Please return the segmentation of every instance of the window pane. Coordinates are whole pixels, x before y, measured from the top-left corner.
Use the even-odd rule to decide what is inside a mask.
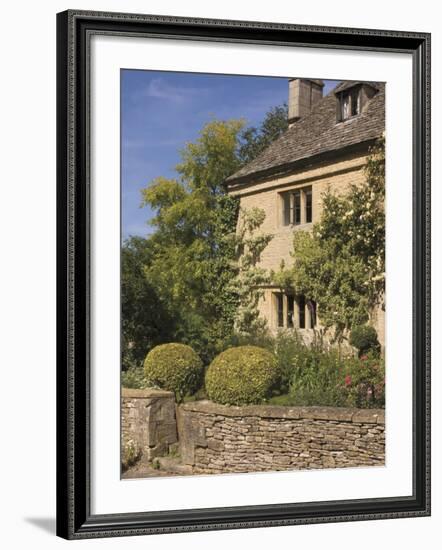
[[[344,120],[350,117],[350,97],[349,93],[344,93],[342,97],[342,119]]]
[[[293,195],[294,197],[294,219],[293,223],[296,225],[301,223],[301,192],[299,191],[295,191]]]
[[[305,329],[305,297],[303,296],[299,296],[298,298],[299,318],[299,328]]]
[[[357,90],[352,92],[351,99],[351,115],[354,116],[358,114],[359,114],[360,109],[359,108],[359,91]]]
[[[313,300],[309,300],[307,304],[310,314],[310,327],[308,327],[312,329],[315,328],[316,324],[316,304]]]
[[[290,328],[294,327],[294,296],[287,295],[287,327],[291,327]]]
[[[282,195],[283,201],[283,224],[285,225],[289,225],[290,223],[290,194],[286,193]]]
[[[305,191],[305,198],[306,218],[306,223],[311,223],[312,221],[312,191],[313,190],[309,189]]]
[[[281,294],[276,294],[277,302],[277,311],[278,327],[283,327],[284,325],[283,304],[283,295]]]

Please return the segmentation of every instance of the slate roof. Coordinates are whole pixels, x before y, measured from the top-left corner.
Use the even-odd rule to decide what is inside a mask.
[[[340,92],[348,89],[353,87],[358,84],[366,84],[373,88],[377,91],[379,90],[379,86],[378,84],[373,82],[343,81],[335,87],[332,91],[332,93],[336,94]]]
[[[335,151],[375,139],[381,136],[385,129],[385,85],[381,83],[371,83],[378,91],[367,104],[360,115],[342,122],[337,122],[336,92],[349,87],[350,82],[346,81],[339,84],[318,102],[314,106],[310,114],[296,122],[268,147],[255,159],[227,178],[226,186],[236,185],[276,173],[280,174],[295,169],[298,162],[307,160],[311,157]]]

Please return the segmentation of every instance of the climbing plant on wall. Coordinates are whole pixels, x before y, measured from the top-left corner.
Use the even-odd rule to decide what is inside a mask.
[[[380,139],[370,150],[365,167],[365,183],[351,185],[346,195],[336,195],[327,191],[323,197],[323,209],[320,221],[314,225],[312,232],[294,231],[293,268],[283,268],[273,276],[275,281],[282,286],[288,286],[316,301],[321,322],[326,327],[333,328],[336,339],[342,338],[346,329],[365,323],[368,319],[373,308],[378,305],[383,306],[385,278],[385,214],[384,210],[385,188],[385,152],[384,139]]]

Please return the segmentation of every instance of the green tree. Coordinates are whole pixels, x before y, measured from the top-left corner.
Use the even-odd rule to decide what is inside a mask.
[[[249,127],[243,130],[240,138],[239,157],[242,163],[247,163],[251,161],[255,158],[267,147],[281,135],[288,127],[288,109],[287,104],[271,108],[266,115],[260,127]]]
[[[235,230],[239,201],[226,195],[223,183],[228,176],[240,167],[237,151],[239,137],[245,122],[235,120],[224,122],[214,120],[205,125],[196,141],[186,145],[181,152],[181,161],[176,167],[177,179],[157,178],[142,191],[144,203],[154,210],[155,214],[150,223],[156,228],[150,240],[154,255],[146,268],[146,274],[153,283],[158,294],[168,302],[171,314],[178,320],[177,339],[192,346],[206,361],[210,359],[233,323],[233,316],[236,304],[233,296],[226,296],[226,288],[231,270],[230,262],[234,257],[234,245],[231,241]]]
[[[385,157],[384,140],[380,139],[371,149],[365,168],[365,183],[361,185],[351,185],[348,193],[340,196],[327,192],[323,198],[323,210],[321,219],[313,228],[312,233],[297,230],[294,234],[293,267],[287,270],[284,266],[273,278],[282,286],[288,286],[316,301],[321,322],[326,327],[334,327],[336,338],[341,339],[345,332],[354,326],[364,324],[369,318],[370,312],[377,305],[383,305],[385,277],[385,215],[384,210],[385,188]]]
[[[218,121],[213,120],[206,124],[195,141],[187,143],[180,152],[181,162],[175,167],[176,178],[157,177],[142,190],[142,206],[147,206],[155,213],[149,224],[155,228],[147,240],[148,255],[143,253],[138,246],[133,252],[142,266],[141,276],[152,291],[151,296],[146,294],[135,304],[132,299],[139,284],[138,275],[131,280],[129,272],[123,294],[127,291],[131,306],[124,309],[123,316],[133,316],[136,309],[144,309],[146,301],[158,299],[167,321],[160,341],[178,341],[192,346],[207,365],[220,350],[232,333],[240,301],[248,293],[250,300],[255,291],[247,286],[244,264],[238,265],[239,240],[236,231],[240,200],[227,194],[224,184],[226,178],[255,156],[287,127],[285,106],[270,111],[259,128],[246,128],[243,120]],[[123,340],[128,344],[134,339],[133,320],[128,318],[123,324],[128,330]],[[145,354],[151,347],[139,331],[137,345]],[[138,319],[145,315],[140,311],[134,316]],[[135,289],[129,288],[133,282]],[[146,335],[150,331],[146,325]]]
[[[121,297],[122,319],[122,362],[123,370],[133,367],[141,367],[147,350],[160,343],[168,340],[169,336],[175,330],[173,317],[169,313],[165,305],[161,300],[150,280],[146,277],[145,268],[152,261],[152,248],[148,239],[137,237],[132,237],[125,241],[122,248],[121,263]]]

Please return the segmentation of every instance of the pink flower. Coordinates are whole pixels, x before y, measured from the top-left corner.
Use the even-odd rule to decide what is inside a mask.
[[[352,379],[350,375],[347,375],[345,378],[345,384],[346,386],[350,386],[352,382]]]

